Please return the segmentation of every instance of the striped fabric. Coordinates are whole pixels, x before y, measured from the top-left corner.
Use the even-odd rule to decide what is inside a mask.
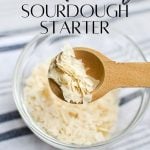
[[[5,37],[0,39],[0,94],[0,150],[35,150],[33,149],[40,150],[56,150],[38,139],[27,127],[22,120],[16,108],[12,95],[11,83],[13,74],[14,67],[17,59],[23,47],[33,36],[32,32],[31,34],[18,35],[9,37]],[[146,57],[150,62],[150,20],[149,22],[150,16],[150,0],[143,2],[138,2],[135,6],[139,6],[132,13],[131,17],[124,19],[116,20],[112,22],[111,26],[127,34],[131,37],[138,43]],[[142,122],[140,122],[138,126],[126,137],[112,147],[108,148],[108,150],[150,150],[150,117],[149,119],[150,110],[148,110],[145,115]],[[132,100],[140,95],[139,91],[135,92],[137,93],[128,94],[125,100],[124,96],[122,102],[120,105],[124,106],[129,104]]]

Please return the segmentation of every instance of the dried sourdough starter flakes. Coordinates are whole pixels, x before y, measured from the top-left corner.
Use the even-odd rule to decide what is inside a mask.
[[[53,93],[50,89],[48,83],[47,74],[49,66],[49,61],[41,64],[34,68],[31,74],[28,78],[24,90],[24,96],[26,105],[29,112],[33,119],[41,129],[43,129],[47,134],[56,138],[61,141],[66,143],[70,143],[82,145],[88,145],[107,140],[111,135],[115,127],[117,119],[118,109],[118,104],[116,98],[116,92],[111,92],[99,100],[91,103],[78,105],[79,104],[70,104],[58,99]]]

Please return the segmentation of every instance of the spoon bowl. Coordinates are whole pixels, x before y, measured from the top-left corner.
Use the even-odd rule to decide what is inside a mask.
[[[74,49],[73,47],[75,54],[76,58],[82,60],[82,61],[87,69],[88,68],[87,72],[86,72],[87,74],[95,79],[100,81],[99,85],[97,87],[92,93],[92,100],[96,100],[98,98],[97,94],[99,87],[103,84],[105,73],[104,67],[102,61],[100,60],[110,61],[109,59],[100,53],[92,49],[83,47],[75,47]],[[63,94],[62,91],[59,86],[53,79],[49,78],[49,84],[51,88],[51,89],[56,96],[63,100],[64,100]],[[106,92],[103,93],[107,93],[107,90]]]

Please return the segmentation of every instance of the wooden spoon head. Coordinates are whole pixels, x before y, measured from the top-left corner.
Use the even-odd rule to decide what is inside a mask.
[[[106,61],[110,61],[109,59],[102,54],[92,49],[83,47],[75,47],[77,48],[73,48],[75,53],[76,58],[78,59],[82,59],[83,63],[84,63],[86,68],[88,68],[87,74],[96,79],[100,81],[100,83],[97,87],[92,93],[92,99],[93,101],[101,97],[108,92],[105,87],[103,89],[103,84],[105,76],[104,62]],[[63,100],[64,100],[64,98],[62,92],[60,88],[57,84],[56,82],[49,78],[49,83],[52,90],[55,94],[58,97]],[[101,87],[102,85],[102,91],[100,90],[99,92],[99,90]]]

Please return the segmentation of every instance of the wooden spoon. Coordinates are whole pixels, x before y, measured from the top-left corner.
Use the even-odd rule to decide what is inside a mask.
[[[149,62],[145,63],[121,63],[113,61],[108,58],[99,52],[89,48],[81,47],[76,47],[78,48],[74,48],[75,54],[77,59],[82,59],[82,60],[85,65],[85,66],[90,69],[87,71],[87,74],[98,80],[100,80],[100,83],[96,89],[92,92],[92,101],[96,100],[103,96],[107,93],[113,89],[127,87],[150,87],[150,64]],[[53,80],[49,78],[49,80],[50,86],[53,92],[60,98],[64,100],[62,92],[60,88]]]

